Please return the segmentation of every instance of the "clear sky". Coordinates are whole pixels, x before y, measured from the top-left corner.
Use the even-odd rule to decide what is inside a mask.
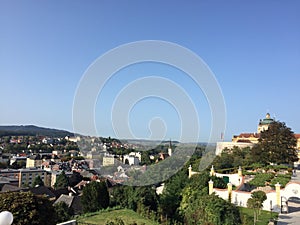
[[[126,43],[143,40],[162,40],[176,43],[189,49],[199,55],[212,70],[222,90],[227,110],[227,124],[225,139],[230,139],[232,135],[244,132],[255,132],[259,120],[268,112],[277,119],[285,122],[295,133],[300,133],[300,88],[300,2],[296,0],[284,1],[275,0],[263,1],[134,1],[86,1],[70,0],[26,1],[0,0],[0,94],[1,98],[0,125],[31,124],[47,127],[64,129],[72,131],[72,108],[75,94],[81,78],[90,64],[100,56],[111,49]],[[204,94],[187,78],[182,78],[181,71],[162,65],[147,63],[126,68],[116,74],[107,84],[98,98],[95,108],[96,115],[95,119],[100,136],[114,136],[111,124],[111,107],[118,92],[129,82],[140,77],[153,75],[165,77],[179,84],[191,96],[197,108],[201,125],[201,140],[205,141],[210,131],[210,111]],[[148,98],[141,101],[130,112],[131,127],[136,136],[142,138],[149,136],[148,122],[162,117],[167,128],[166,138],[176,139],[180,130],[178,123],[178,114],[173,106],[159,98]]]

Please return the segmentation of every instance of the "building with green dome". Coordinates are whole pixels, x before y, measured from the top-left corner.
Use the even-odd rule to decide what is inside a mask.
[[[261,133],[263,131],[268,129],[270,124],[275,121],[274,120],[274,119],[271,118],[269,113],[267,113],[266,116],[266,118],[260,120],[259,123],[257,133]]]

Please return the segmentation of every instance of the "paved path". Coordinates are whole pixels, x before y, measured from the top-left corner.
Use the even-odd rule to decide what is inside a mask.
[[[298,200],[293,202],[289,201],[289,213],[287,214],[280,214],[279,216],[279,220],[277,224],[278,225],[300,225],[300,201]],[[292,179],[294,181],[300,182],[300,170],[297,170],[296,172],[296,176],[293,176]]]

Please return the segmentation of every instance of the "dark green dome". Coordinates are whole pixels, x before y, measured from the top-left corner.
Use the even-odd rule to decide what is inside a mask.
[[[272,123],[273,121],[274,123],[274,119],[270,118],[270,114],[268,112],[266,115],[266,118],[262,120],[260,120],[259,125],[268,125]]]

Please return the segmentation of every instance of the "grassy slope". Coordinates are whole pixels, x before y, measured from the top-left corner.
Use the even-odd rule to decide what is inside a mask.
[[[89,214],[86,215],[78,218],[77,221],[94,224],[105,224],[108,220],[112,220],[116,218],[117,217],[122,219],[125,223],[127,225],[131,224],[135,222],[138,225],[144,224],[145,225],[155,225],[159,224],[149,220],[144,218],[135,212],[131,210],[127,209],[119,209],[121,210],[106,211]]]
[[[271,216],[270,212],[268,211],[266,211],[262,210],[258,220],[256,223],[256,225],[267,225]],[[251,209],[240,207],[241,212],[244,214],[245,214],[253,219],[253,210]],[[278,213],[274,213],[273,211],[272,216],[272,217],[277,219],[278,217]]]

